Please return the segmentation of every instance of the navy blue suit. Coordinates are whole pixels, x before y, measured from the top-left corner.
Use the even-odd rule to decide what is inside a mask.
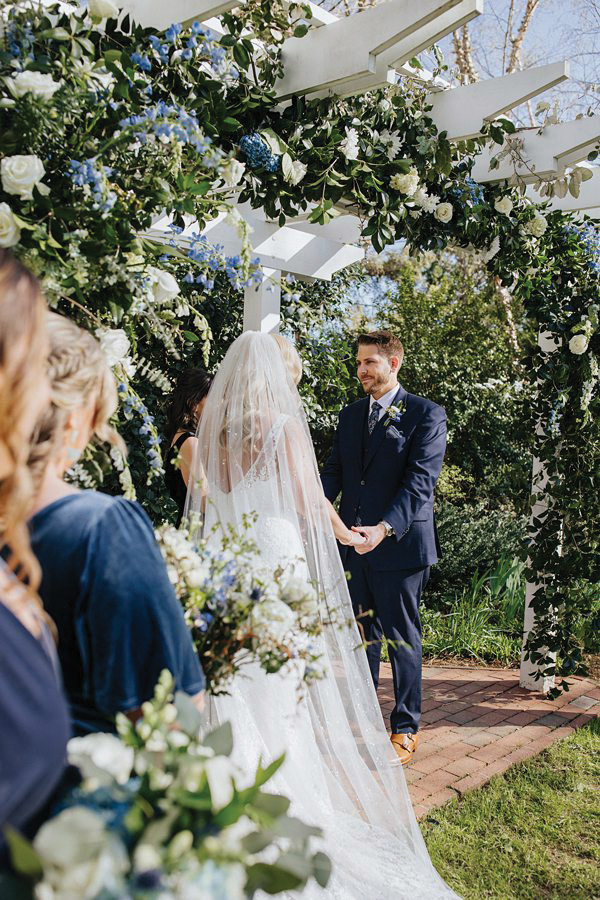
[[[349,586],[355,614],[364,631],[370,668],[376,688],[378,683],[382,633],[387,638],[395,692],[395,708],[391,715],[392,733],[417,732],[419,724],[421,701],[421,628],[418,608],[421,594],[428,579],[430,566],[437,561],[440,552],[434,516],[434,488],[442,466],[446,441],[446,416],[443,408],[428,400],[408,393],[400,385],[392,405],[404,408],[397,422],[384,413],[370,435],[367,426],[370,398],[361,399],[342,410],[331,454],[321,474],[325,495],[333,503],[341,492],[340,515],[347,527],[359,524],[372,526],[385,519],[393,528],[394,536],[385,539],[371,552],[359,556],[352,547],[340,547],[342,561],[351,575]]]

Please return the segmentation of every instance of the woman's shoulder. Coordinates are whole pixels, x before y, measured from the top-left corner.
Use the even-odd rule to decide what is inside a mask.
[[[137,502],[129,500],[121,496],[115,496],[93,490],[84,490],[63,497],[36,513],[31,522],[34,534],[48,527],[60,527],[61,531],[76,532],[83,540],[88,539],[100,529],[115,528],[121,523],[125,526],[133,526],[136,522],[145,529],[153,530],[149,519]]]

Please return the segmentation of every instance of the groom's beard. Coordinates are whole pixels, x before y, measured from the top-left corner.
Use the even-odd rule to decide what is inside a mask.
[[[372,376],[370,380],[365,381],[361,381],[362,386],[366,394],[369,395],[380,392],[384,388],[387,386],[390,376]]]

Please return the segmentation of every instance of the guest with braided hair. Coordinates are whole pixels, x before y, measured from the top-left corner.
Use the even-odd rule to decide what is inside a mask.
[[[64,481],[64,474],[80,456],[92,437],[119,446],[120,438],[107,423],[117,407],[117,394],[114,380],[97,339],[64,317],[49,313],[48,330],[50,345],[48,367],[51,401],[38,423],[37,442],[30,455],[30,468],[38,490],[30,522],[31,544],[43,570],[39,594],[57,626],[59,638],[58,651],[71,712],[73,732],[78,736],[95,731],[115,731],[115,714],[121,711],[136,719],[143,702],[150,699],[161,671],[166,668],[173,674],[178,689],[200,697],[205,682],[180,606],[174,594],[149,519],[137,503],[95,491],[77,489]]]

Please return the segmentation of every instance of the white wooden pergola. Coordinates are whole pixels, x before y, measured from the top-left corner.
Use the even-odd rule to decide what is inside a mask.
[[[398,83],[405,77],[419,78],[428,86],[433,120],[440,131],[446,131],[450,140],[457,141],[478,135],[484,125],[568,78],[568,62],[562,61],[461,87],[452,87],[425,71],[411,69],[409,60],[483,12],[483,0],[389,0],[352,16],[340,18],[311,3],[313,12],[312,27],[304,38],[288,38],[283,47],[284,76],[276,86],[282,104],[294,95],[353,95]],[[302,279],[330,279],[335,272],[362,259],[365,251],[359,246],[360,227],[358,218],[346,207],[340,206],[337,217],[324,226],[308,224],[307,216],[289,221],[282,227],[266,218],[262,211],[239,205],[237,209],[253,230],[249,238],[266,276],[260,286],[246,288],[244,300],[244,329],[277,332],[280,322],[282,273],[291,273]],[[495,145],[484,149],[477,158],[472,177],[480,183],[505,181],[517,174],[527,185],[528,196],[535,202],[541,200],[534,187],[541,180],[560,180],[600,142],[600,116],[591,116],[564,123],[517,131],[521,162],[508,154],[491,170],[489,160],[503,149]],[[217,33],[223,32],[219,15],[243,4],[244,0],[169,0],[126,0],[122,8],[142,24],[166,29],[172,22],[198,20]],[[582,183],[578,196],[571,195],[551,200],[551,209],[593,213],[600,211],[600,167],[593,168],[592,177]],[[203,229],[209,241],[222,244],[226,254],[240,253],[241,237],[222,215]],[[536,668],[522,659],[521,684],[531,690],[549,690],[553,679],[535,680]],[[524,629],[525,637],[533,626],[532,585],[528,585]],[[167,219],[155,223],[151,232],[160,238],[168,223]],[[533,493],[539,493],[540,463],[535,460]],[[542,334],[539,342],[545,353],[557,348]],[[192,222],[179,238],[183,242],[197,227]],[[535,517],[544,511],[540,503],[533,510]]]

